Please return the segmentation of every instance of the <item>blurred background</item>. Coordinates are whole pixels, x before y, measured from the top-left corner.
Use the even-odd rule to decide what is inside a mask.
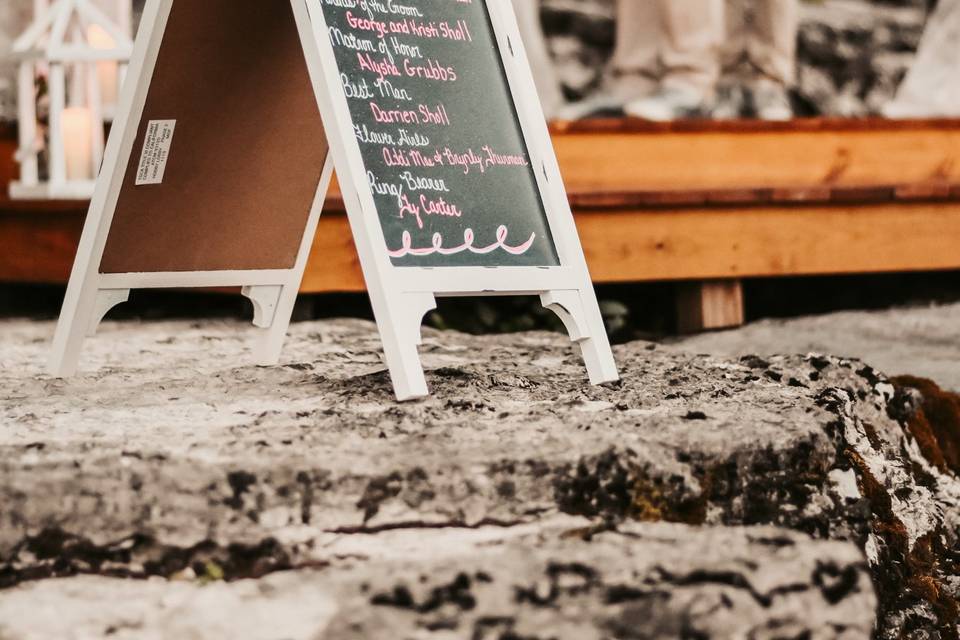
[[[611,333],[619,341],[730,327],[761,318],[958,301],[960,292],[960,123],[960,4],[958,0],[514,0],[523,34]],[[35,0],[4,0],[0,14],[0,316],[54,318],[58,311],[92,185],[100,136],[108,132],[129,53],[123,39],[135,33],[143,2],[89,0],[113,25],[97,31],[80,18],[75,33],[84,46],[108,52],[91,68],[39,58],[25,71],[31,28],[62,4]],[[332,259],[312,261],[296,313],[298,319],[338,316],[371,317],[354,256],[326,241],[324,235],[348,233],[338,195],[332,192],[314,253]],[[437,327],[479,332],[558,328],[553,318],[527,299],[444,301],[428,322]],[[117,318],[249,317],[248,302],[233,292],[145,292],[111,314]],[[64,66],[62,106],[55,108],[54,67]]]

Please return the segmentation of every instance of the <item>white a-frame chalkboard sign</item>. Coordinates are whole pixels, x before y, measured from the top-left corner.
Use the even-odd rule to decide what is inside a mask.
[[[539,294],[544,305],[557,313],[581,349],[592,384],[617,380],[618,375],[532,77],[509,0],[291,0],[290,4],[257,0],[149,0],[131,71],[135,86],[127,88],[118,131],[112,137],[84,235],[55,342],[52,372],[65,375],[74,369],[83,333],[133,287],[240,286],[258,305],[258,324],[269,328],[258,348],[258,362],[276,362],[332,169],[335,165],[397,398],[404,400],[428,394],[418,350],[423,315],[435,308],[437,296]],[[279,171],[292,171],[296,189],[280,175],[263,176],[264,157],[239,159],[215,188],[205,188],[204,171],[217,175],[217,160],[240,135],[192,134],[180,144],[179,99],[190,93],[205,100],[238,98],[205,124],[234,130],[238,109],[248,128],[257,116],[261,134],[277,130],[291,150],[271,157]],[[164,250],[125,245],[128,236],[137,240],[138,218],[192,200],[191,189],[207,195],[199,218],[182,220],[191,233],[166,232]],[[210,67],[203,60],[180,64],[188,82],[165,79],[164,69],[178,63],[171,47],[195,54],[199,36],[214,64],[209,77],[222,77],[225,67],[244,75],[236,60],[255,52],[266,59],[246,62],[262,74],[256,81],[237,77],[226,97],[204,88],[194,69]],[[294,123],[284,113],[303,93],[286,85],[296,82],[301,64],[308,70],[326,135],[315,130],[316,122],[294,108]],[[231,208],[248,202],[216,203],[232,185],[258,200],[248,218],[238,221]],[[274,207],[281,207],[282,239],[264,237],[261,247],[236,225],[249,224],[255,233],[276,234]],[[285,15],[295,25],[302,51],[296,62],[283,38]],[[276,151],[275,139],[260,136],[249,152]],[[319,186],[307,204],[302,197],[311,175]],[[212,113],[188,109],[187,122]],[[231,26],[245,33],[224,34]]]
[[[290,3],[258,0],[148,0],[86,221],[55,337],[49,368],[54,375],[70,375],[76,370],[84,337],[93,331],[111,307],[126,300],[132,288],[239,287],[255,302],[255,324],[262,329],[254,353],[262,365],[277,362],[332,172],[325,135]]]

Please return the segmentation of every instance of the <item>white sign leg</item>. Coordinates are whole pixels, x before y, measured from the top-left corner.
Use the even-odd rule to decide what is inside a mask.
[[[359,257],[382,339],[387,363],[399,401],[427,395],[426,381],[416,346],[421,342],[420,326],[425,313],[435,307],[435,295],[542,294],[544,304],[560,314],[574,340],[580,344],[592,383],[617,381],[618,376],[559,171],[514,18],[507,0],[483,0],[495,29],[500,54],[531,158],[537,184],[556,243],[560,266],[528,269],[396,267],[387,255],[385,238],[359,146],[354,137],[352,116],[324,14],[322,0],[291,0],[300,30],[301,40],[339,177]]]
[[[55,335],[48,367],[50,374],[57,377],[70,377],[76,372],[84,339],[91,327],[96,309],[98,293],[95,285],[79,284],[74,291],[68,290]]]
[[[128,158],[131,154],[137,129],[172,0],[148,0],[143,16],[144,38],[137,42],[131,67],[137,81],[127,84],[122,93],[119,115],[106,151],[100,177],[91,202],[54,339],[48,367],[51,375],[62,377],[73,375],[76,371],[84,338],[111,307],[125,297],[124,293],[112,290],[101,292],[99,268]],[[52,158],[52,182],[56,183],[57,173],[63,171],[62,148],[58,162],[55,152]],[[59,84],[55,77],[51,90]]]
[[[590,287],[583,290],[573,290],[551,291],[540,295],[543,306],[555,312],[564,324],[572,340],[579,345],[592,384],[618,381],[619,376],[593,289]]]
[[[248,298],[254,306],[254,317],[253,324],[257,327],[267,329],[273,325],[281,295],[285,285],[260,285],[258,286],[246,286],[242,288],[242,295]]]
[[[429,293],[411,293],[392,295],[384,295],[375,288],[370,288],[370,297],[382,340],[386,362],[398,401],[404,401],[427,396],[429,392],[417,347],[422,343],[421,325],[425,314],[436,308],[436,300],[434,295]]]

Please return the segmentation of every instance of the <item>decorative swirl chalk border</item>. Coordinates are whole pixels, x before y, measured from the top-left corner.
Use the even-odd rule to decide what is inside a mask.
[[[464,230],[464,244],[454,247],[444,248],[442,234],[434,233],[432,237],[432,243],[431,247],[414,248],[412,236],[409,231],[404,231],[402,235],[402,247],[396,250],[388,250],[388,255],[392,258],[401,258],[408,255],[417,256],[427,256],[435,254],[446,255],[451,255],[467,251],[477,254],[488,254],[498,249],[502,249],[511,255],[521,255],[527,252],[532,246],[536,238],[536,233],[532,233],[529,239],[521,245],[513,246],[506,244],[509,232],[505,225],[500,225],[497,230],[496,235],[497,241],[487,247],[474,247],[475,234],[471,228]]]

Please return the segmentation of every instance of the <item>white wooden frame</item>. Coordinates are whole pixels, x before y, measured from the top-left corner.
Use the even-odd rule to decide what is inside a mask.
[[[90,0],[56,0],[52,5],[36,2],[34,20],[12,45],[12,56],[19,61],[18,88],[19,148],[17,154],[22,176],[9,187],[10,196],[15,199],[84,199],[90,197],[95,188],[94,179],[68,179],[64,136],[61,119],[69,101],[65,88],[67,67],[85,74],[86,107],[90,109],[91,131],[91,167],[99,167],[104,155],[103,126],[113,118],[105,109],[100,96],[95,70],[96,63],[103,61],[117,62],[118,68],[118,83],[125,74],[125,68],[132,53],[133,42],[124,25],[117,24]],[[49,67],[50,122],[49,175],[46,181],[39,180],[38,157],[41,147],[38,136],[35,82],[40,64]],[[86,42],[86,28],[94,25],[103,29],[114,41],[114,47],[107,49],[95,48]],[[71,20],[75,16],[84,28],[80,34],[70,28]],[[129,11],[120,18],[129,22]]]
[[[76,372],[84,338],[94,333],[101,320],[112,307],[127,300],[132,288],[220,287],[239,286],[254,305],[254,324],[263,330],[255,344],[254,355],[257,364],[274,365],[279,359],[333,170],[330,158],[325,164],[293,269],[274,270],[214,271],[185,272],[101,274],[100,267],[127,167],[131,159],[152,78],[173,0],[148,0],[143,14],[139,35],[135,44],[128,77],[119,97],[118,113],[105,151],[103,164],[91,202],[54,339],[48,369],[53,376],[70,376]]]
[[[592,384],[615,381],[619,378],[560,172],[510,0],[482,0],[490,14],[493,29],[554,241],[559,255],[561,267],[527,267],[475,268],[453,267],[422,268],[394,266],[390,260],[371,189],[368,184],[360,150],[353,134],[352,120],[320,0],[292,0],[338,177],[397,397],[402,400],[424,396],[428,391],[417,348],[421,341],[420,328],[424,314],[436,307],[436,296],[539,294],[544,305],[560,315],[572,339],[580,345]]]
[[[500,53],[561,265],[557,267],[464,268],[460,267],[416,268],[392,265],[358,146],[353,136],[352,122],[319,0],[290,0],[330,146],[330,150],[293,270],[117,274],[98,273],[126,169],[129,162],[173,0],[148,0],[114,125],[81,240],[54,341],[49,369],[53,375],[66,376],[75,373],[84,337],[93,331],[111,307],[126,300],[132,288],[214,287],[240,286],[256,307],[255,324],[265,329],[256,346],[256,362],[267,365],[277,363],[335,164],[397,399],[404,400],[425,396],[428,391],[417,348],[421,341],[420,327],[425,314],[436,307],[436,296],[538,294],[544,306],[556,312],[581,349],[592,384],[615,381],[619,378],[577,232],[510,0],[482,0],[489,10]]]

